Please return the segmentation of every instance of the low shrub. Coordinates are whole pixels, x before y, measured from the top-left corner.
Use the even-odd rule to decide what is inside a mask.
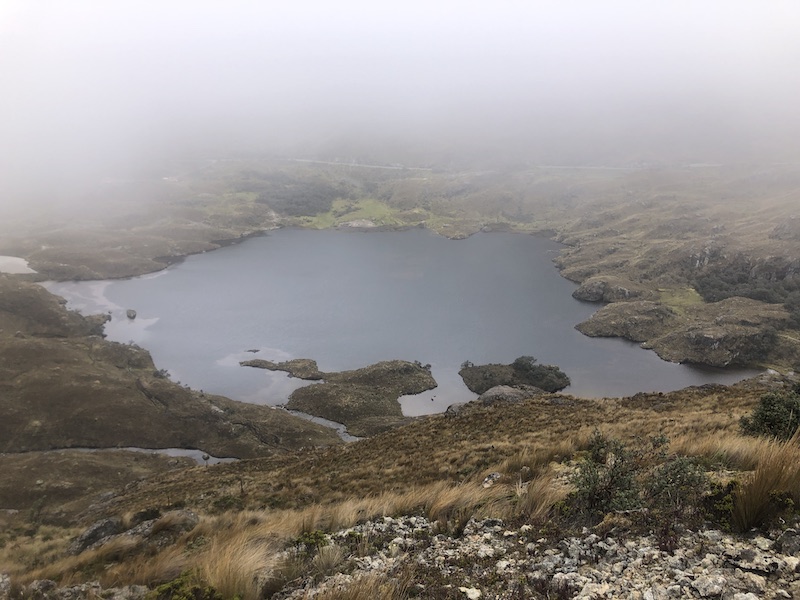
[[[795,386],[792,390],[771,392],[762,396],[758,405],[749,416],[741,417],[740,426],[743,434],[757,436],[762,435],[784,440],[790,439],[800,425],[800,386]]]
[[[643,520],[656,526],[660,531],[669,532],[679,523],[696,523],[702,513],[703,498],[709,489],[708,478],[696,461],[687,457],[667,454],[668,440],[662,436],[656,436],[632,449],[619,441],[595,432],[589,443],[587,454],[581,461],[572,479],[575,490],[566,501],[568,513],[581,515],[595,521],[612,512],[627,511],[639,511]]]

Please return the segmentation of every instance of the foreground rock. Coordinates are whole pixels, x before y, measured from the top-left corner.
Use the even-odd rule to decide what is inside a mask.
[[[348,433],[361,437],[373,435],[392,427],[408,422],[408,418],[404,417],[398,400],[400,396],[419,393],[436,387],[436,382],[430,373],[429,366],[398,360],[381,362],[356,370],[328,373],[319,371],[315,361],[307,359],[298,359],[278,364],[258,359],[239,363],[245,366],[285,371],[300,378],[311,380],[324,379],[323,383],[300,388],[291,394],[287,408],[300,411],[347,425]]]
[[[736,600],[795,598],[800,591],[799,558],[791,552],[799,537],[794,528],[770,537],[737,538],[717,530],[687,531],[677,537],[674,551],[664,551],[655,536],[583,531],[582,535],[552,540],[539,538],[531,526],[511,527],[498,519],[470,520],[458,536],[421,517],[409,516],[396,518],[384,517],[328,536],[328,544],[346,549],[353,540],[368,539],[372,550],[367,554],[354,552],[345,556],[356,565],[351,572],[334,574],[317,583],[311,575],[290,584],[272,598],[297,599],[324,592],[345,591],[355,582],[366,577],[381,577],[387,580],[408,578],[408,589],[412,597],[441,598],[571,598],[594,599],[634,598],[641,600],[676,598],[721,598]]]

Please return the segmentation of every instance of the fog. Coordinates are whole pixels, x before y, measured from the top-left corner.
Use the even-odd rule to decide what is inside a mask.
[[[800,105],[800,3],[789,1],[620,2],[568,1],[307,2],[206,1],[2,0],[0,8],[0,206],[71,193],[97,178],[157,172],[173,160],[258,155],[366,158],[409,163],[526,161],[535,164],[614,164],[798,160]]]

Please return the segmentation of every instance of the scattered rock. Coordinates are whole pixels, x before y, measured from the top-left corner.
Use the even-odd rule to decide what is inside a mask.
[[[58,588],[55,582],[48,580],[35,580],[23,589],[23,597],[35,600],[82,600],[88,598],[101,598],[105,600],[143,600],[150,590],[145,586],[134,585],[116,588],[109,588],[104,590],[98,582],[93,582]],[[0,590],[0,599],[5,597]]]
[[[796,555],[800,554],[800,535],[797,530],[793,528],[788,528],[778,538],[776,541],[776,549],[787,555]]]
[[[126,311],[126,315],[128,319],[132,320],[136,318],[137,314],[136,310],[131,309],[127,309]]]
[[[529,525],[514,528],[498,519],[470,520],[454,535],[450,523],[433,523],[422,516],[382,517],[327,535],[328,543],[347,550],[353,569],[318,581],[310,573],[292,582],[275,597],[282,600],[307,598],[333,591],[346,592],[348,585],[362,577],[374,575],[392,578],[410,567],[428,575],[415,587],[420,597],[495,598],[499,599],[555,597],[592,599],[633,598],[644,600],[667,600],[671,598],[721,598],[729,600],[752,600],[758,598],[792,598],[800,589],[800,573],[795,572],[800,559],[780,552],[792,544],[797,534],[793,529],[768,537],[740,538],[717,530],[685,531],[676,541],[677,545],[671,553],[661,550],[655,535],[633,535],[623,539],[585,529],[580,535],[550,541],[537,537],[537,530]],[[38,581],[27,586],[24,596],[41,600],[74,600],[91,597],[119,600],[140,600],[147,590],[138,586],[103,590],[94,582],[60,589],[51,581]],[[192,526],[197,516],[186,511],[175,511],[136,526],[136,533],[155,539],[169,529],[175,533]],[[369,540],[369,551],[365,555],[362,540]],[[0,599],[5,580],[0,574]],[[489,477],[496,481],[498,472]]]
[[[482,484],[484,488],[488,488],[492,486],[496,481],[502,477],[502,474],[498,472],[493,472],[486,476]]]
[[[697,578],[692,584],[692,585],[703,598],[710,597],[717,597],[721,596],[726,587],[726,578],[720,575],[704,575]]]

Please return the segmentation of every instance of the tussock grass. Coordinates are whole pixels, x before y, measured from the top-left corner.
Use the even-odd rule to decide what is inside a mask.
[[[268,540],[252,535],[250,531],[244,530],[235,533],[227,539],[217,539],[201,559],[199,567],[200,577],[226,598],[240,597],[244,600],[260,600],[263,585],[280,562],[278,556],[279,548]]]
[[[471,517],[542,522],[552,507],[570,491],[559,464],[588,449],[594,429],[627,443],[661,432],[671,439],[671,452],[704,458],[708,463],[742,471],[774,460],[757,458],[769,442],[738,436],[739,417],[754,406],[763,388],[742,386],[738,388],[692,388],[668,394],[643,394],[623,399],[584,400],[562,395],[542,397],[502,407],[467,406],[457,417],[431,416],[394,431],[341,448],[313,449],[290,455],[180,472],[141,485],[120,497],[114,506],[117,514],[130,510],[129,523],[139,511],[152,507],[169,507],[177,501],[202,515],[199,525],[176,540],[173,553],[159,553],[143,546],[97,553],[59,559],[64,542],[33,568],[18,561],[3,571],[27,578],[48,578],[60,581],[98,579],[104,584],[128,580],[153,585],[179,570],[195,572],[206,584],[248,597],[283,587],[287,581],[310,575],[312,555],[299,557],[286,552],[303,533],[338,531],[378,517],[416,514],[426,516],[441,529],[457,533]],[[225,491],[237,496],[246,510],[219,513],[212,503]],[[483,477],[494,470],[504,475],[490,487],[482,488]],[[169,512],[162,516],[157,528],[167,530],[177,526]],[[748,488],[737,502],[754,497]],[[749,486],[757,486],[756,473]]]
[[[790,439],[782,442],[775,440],[763,444],[757,455],[757,466],[752,474],[734,494],[733,521],[736,528],[740,531],[745,531],[763,524],[772,514],[781,509],[779,505],[781,498],[789,499],[795,503],[800,499],[800,429]]]
[[[544,520],[554,505],[565,498],[569,492],[567,486],[556,485],[555,474],[550,471],[539,475],[528,483],[521,492],[514,511],[516,515],[522,516],[531,521],[537,522]]]
[[[346,553],[340,546],[334,545],[319,548],[318,553],[311,559],[311,567],[316,577],[320,579],[340,571],[345,562],[346,557]]]

